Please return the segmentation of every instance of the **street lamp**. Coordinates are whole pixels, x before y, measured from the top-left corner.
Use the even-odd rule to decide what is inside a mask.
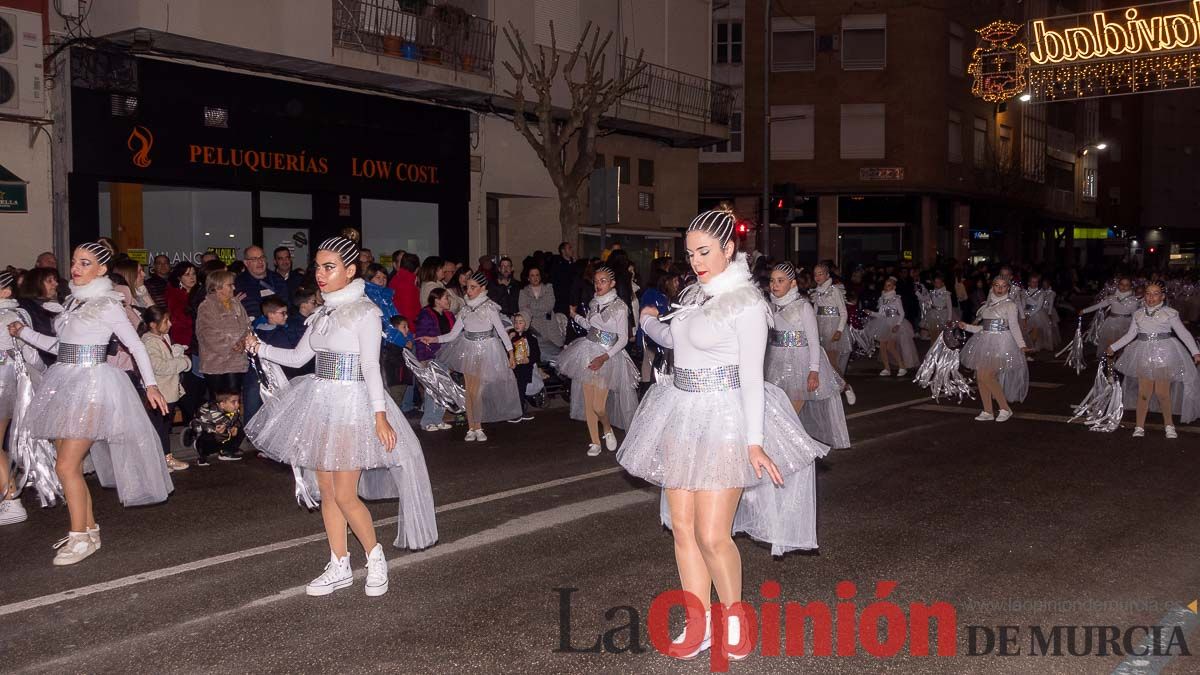
[[[1091,150],[1103,151],[1108,147],[1106,142],[1099,142],[1097,143],[1084,145],[1076,152],[1080,157],[1088,155]]]
[[[1032,100],[1032,95],[1027,92],[1022,94],[1017,98],[1021,102],[1028,102]]]

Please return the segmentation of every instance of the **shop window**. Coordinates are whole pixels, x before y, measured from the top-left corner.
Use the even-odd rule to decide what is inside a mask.
[[[625,185],[631,184],[631,161],[629,157],[613,156],[613,166],[618,168],[620,176],[620,184]]]
[[[213,248],[223,259],[231,260],[242,257],[242,249],[253,244],[253,194],[248,192],[148,185],[116,185],[102,181],[98,193],[99,236],[113,236],[115,226],[136,229],[140,223],[121,224],[118,219],[128,212],[115,202],[135,194],[141,201],[141,236],[144,248],[152,255],[166,254],[173,263],[182,260],[197,262],[203,252]]]
[[[312,195],[306,194],[261,191],[259,195],[259,217],[266,218],[297,220],[311,220],[313,211],[312,204]]]
[[[714,33],[714,64],[742,64],[744,44],[743,37],[743,23],[738,21],[716,23]]]
[[[950,109],[948,112],[948,160],[953,163],[961,163],[963,159],[963,149],[962,144],[963,134],[961,116],[959,111]]]
[[[796,105],[794,106],[772,106],[770,112],[771,117],[770,150],[771,159],[788,160],[810,160],[814,158],[814,105]]]
[[[437,254],[439,250],[438,205],[434,203],[363,199],[361,203],[362,239],[364,245],[376,251],[390,252],[399,249],[416,254],[422,258]]]
[[[653,187],[655,183],[655,175],[654,160],[638,159],[638,185],[645,187]]]
[[[885,104],[842,104],[841,109],[841,128],[840,135],[841,155],[842,159],[877,159],[885,157]]]
[[[883,70],[886,66],[886,14],[863,14],[861,15],[847,15],[842,17],[842,40],[841,49],[843,70]]]
[[[815,19],[811,17],[778,17],[772,19],[771,50],[771,70],[776,71],[810,71],[815,69],[816,38],[815,33]]]

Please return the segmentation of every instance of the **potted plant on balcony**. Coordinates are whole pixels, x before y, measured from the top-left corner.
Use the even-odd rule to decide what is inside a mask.
[[[473,65],[473,58],[463,54],[463,46],[466,42],[471,16],[465,9],[453,5],[444,4],[433,7],[433,16],[437,22],[438,29],[441,34],[438,41],[442,44],[444,53],[451,57],[455,57],[463,69],[469,70]]]

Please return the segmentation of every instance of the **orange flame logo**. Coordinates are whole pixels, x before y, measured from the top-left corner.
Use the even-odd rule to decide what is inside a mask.
[[[152,161],[149,156],[149,154],[154,142],[154,137],[151,131],[145,126],[137,125],[132,130],[127,140],[127,146],[129,150],[133,152],[132,160],[133,164],[139,168],[145,169],[151,165]]]

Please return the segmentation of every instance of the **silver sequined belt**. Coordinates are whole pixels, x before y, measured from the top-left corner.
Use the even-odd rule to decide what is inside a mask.
[[[1164,332],[1160,333],[1138,333],[1136,337],[1137,341],[1153,341],[1170,339],[1174,337],[1172,332]]]
[[[615,333],[601,330],[595,327],[591,327],[587,335],[588,340],[602,345],[606,347],[611,347],[617,344],[619,336]]]
[[[676,388],[688,392],[710,392],[723,391],[740,388],[739,368],[735,365],[727,365],[713,368],[699,369],[685,369],[676,367],[673,372],[673,383]]]
[[[836,306],[816,306],[816,314],[819,316],[840,316],[840,309]]]
[[[890,308],[886,308],[881,312],[882,316],[892,318],[900,316],[900,312],[898,310]]]
[[[802,330],[775,330],[771,329],[769,333],[769,337],[768,342],[770,346],[783,347],[808,347],[808,340]]]
[[[473,341],[481,341],[496,337],[496,332],[494,328],[492,328],[485,331],[478,332],[466,331],[463,332],[465,339]]]
[[[987,332],[1007,332],[1009,329],[1006,319],[983,319],[981,322],[982,331]]]
[[[83,366],[96,366],[106,362],[108,345],[82,345],[66,343],[59,343],[57,358],[58,363]]]
[[[355,353],[346,353],[318,351],[316,355],[315,375],[320,379],[344,381],[360,381],[364,379],[360,365],[360,355]]]

